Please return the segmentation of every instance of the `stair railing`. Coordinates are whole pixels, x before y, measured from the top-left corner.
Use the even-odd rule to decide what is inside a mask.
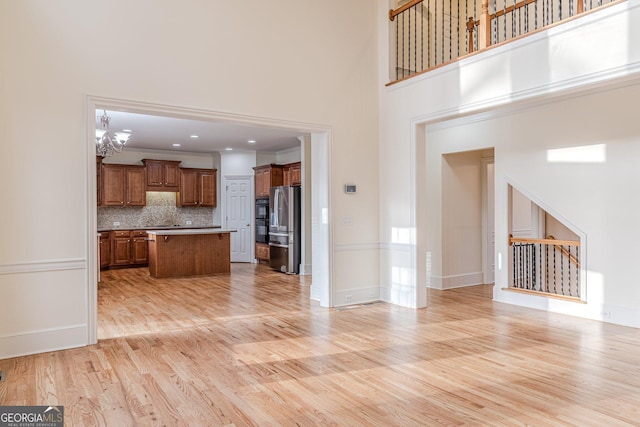
[[[566,299],[581,302],[581,264],[579,260],[580,241],[568,240],[558,240],[550,236],[546,239],[516,238],[510,235],[509,244],[511,248],[511,283],[507,289]]]

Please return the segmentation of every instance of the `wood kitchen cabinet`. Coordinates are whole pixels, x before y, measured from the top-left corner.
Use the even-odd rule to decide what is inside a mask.
[[[254,167],[255,179],[255,197],[258,198],[269,197],[269,193],[270,187],[283,185],[283,166],[271,164],[262,166]]]
[[[301,162],[289,163],[291,164],[284,165],[283,172],[284,175],[283,180],[283,185],[287,185],[294,186],[301,185]]]
[[[144,166],[103,164],[102,170],[102,206],[146,206],[146,179]]]
[[[111,240],[111,255],[110,266],[120,266],[143,265],[148,264],[148,250],[147,233],[143,230],[116,230],[111,232],[110,238]]]
[[[256,259],[260,262],[266,262],[268,263],[270,259],[270,248],[268,244],[262,243],[255,243],[255,255]]]
[[[184,207],[217,207],[217,169],[211,169],[180,168],[180,186],[179,191],[176,195],[176,200],[177,206]]]
[[[132,264],[148,264],[148,240],[146,231],[132,231],[132,251],[131,258]]]
[[[110,257],[111,252],[110,233],[108,232],[101,232],[99,239],[99,261],[100,269],[103,269],[109,267],[111,260],[111,255]]]
[[[171,161],[147,159],[143,159],[146,169],[146,185],[147,191],[164,191],[175,192],[179,191],[180,179],[180,161]]]
[[[96,202],[97,206],[102,206],[102,157],[96,155]]]

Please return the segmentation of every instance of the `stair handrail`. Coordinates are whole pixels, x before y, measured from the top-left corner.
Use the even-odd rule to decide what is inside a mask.
[[[405,11],[413,7],[418,4],[422,3],[425,0],[413,0],[408,3],[402,6],[397,9],[393,9],[389,10],[389,17],[390,21],[394,21],[395,17]]]
[[[567,251],[563,246],[573,246],[580,247],[580,241],[570,240],[560,240],[556,239],[553,235],[548,235],[546,239],[524,238],[514,238],[511,234],[509,237],[509,246],[511,246],[515,243],[522,243],[539,244],[555,246],[558,249],[572,262],[578,267],[580,267],[580,263],[578,259]]]
[[[563,245],[567,244],[565,243],[559,243],[562,242],[566,242],[568,241],[563,241],[557,240],[553,235],[549,235],[548,234],[547,239],[556,242],[554,245],[557,248],[566,256],[578,267],[580,267],[580,262],[571,254],[565,249]],[[580,246],[580,242],[578,241],[577,240],[577,244],[571,244],[568,246]]]

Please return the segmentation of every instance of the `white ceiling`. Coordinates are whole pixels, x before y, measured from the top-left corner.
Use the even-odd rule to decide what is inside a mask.
[[[131,130],[131,136],[126,145],[132,148],[211,153],[211,152],[224,151],[230,148],[235,151],[255,151],[268,152],[279,151],[299,146],[300,142],[297,137],[302,135],[300,131],[247,125],[228,122],[204,121],[108,110],[107,115],[111,117],[109,129],[110,133],[119,132],[127,129]],[[104,110],[96,110],[96,129],[101,129],[100,120]],[[248,143],[249,140],[256,140],[255,144]],[[198,138],[191,138],[191,135],[198,135]],[[174,148],[173,144],[182,144]]]

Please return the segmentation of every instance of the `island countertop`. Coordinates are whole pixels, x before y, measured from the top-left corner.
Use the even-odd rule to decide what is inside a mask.
[[[156,226],[118,226],[102,228],[98,228],[97,232],[104,232],[126,230],[141,230],[148,231],[163,230],[183,230],[204,229],[208,229],[215,228],[219,229],[222,227],[219,225],[195,226],[193,225],[158,225]]]
[[[170,236],[187,235],[210,234],[219,234],[235,232],[238,230],[233,229],[211,228],[201,228],[199,229],[175,229],[147,230],[147,234],[154,236]]]

